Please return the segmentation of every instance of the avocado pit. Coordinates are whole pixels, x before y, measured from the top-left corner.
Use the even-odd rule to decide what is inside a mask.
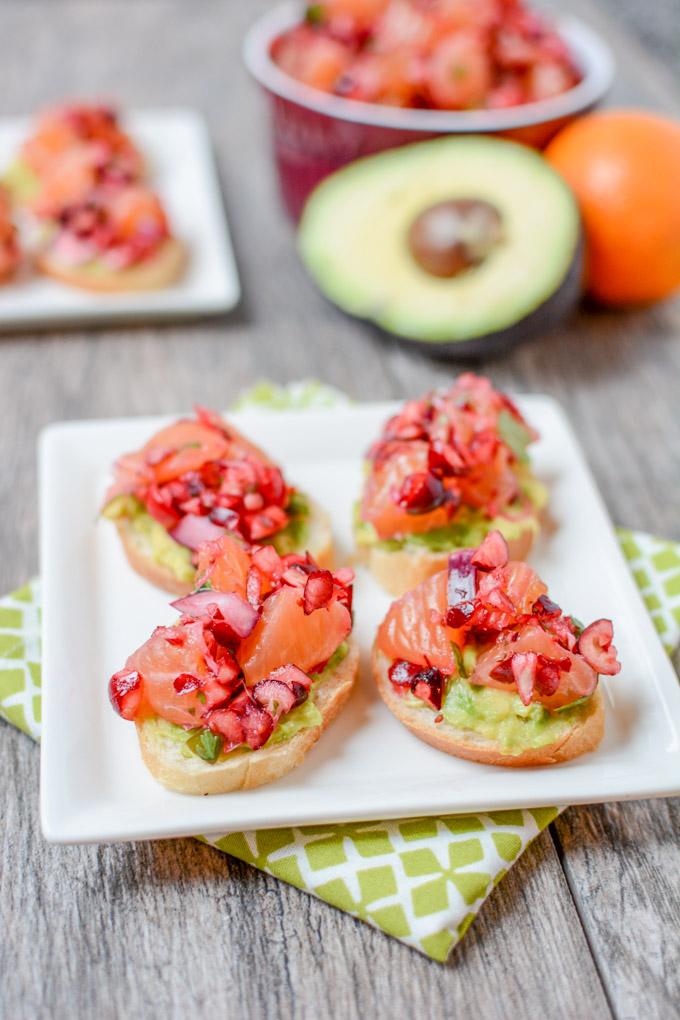
[[[503,222],[497,207],[484,200],[469,198],[462,198],[438,202],[426,208],[413,221],[408,232],[408,244],[412,257],[423,270],[431,275],[442,278],[451,278],[481,263],[503,239]]]

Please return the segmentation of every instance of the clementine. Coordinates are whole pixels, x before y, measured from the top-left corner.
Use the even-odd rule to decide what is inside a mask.
[[[680,123],[650,113],[622,110],[588,115],[570,124],[552,140],[545,152],[547,159],[572,187],[580,205],[586,237],[586,286],[592,296],[603,303],[621,305],[651,302],[666,297],[680,286]]]

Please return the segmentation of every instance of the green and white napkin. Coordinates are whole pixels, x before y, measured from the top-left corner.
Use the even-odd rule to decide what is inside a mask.
[[[493,888],[533,839],[558,815],[557,807],[396,821],[264,830],[198,838],[365,921],[439,961],[443,961],[467,929]],[[36,579],[0,601],[0,715],[38,741],[41,725],[40,661],[40,585]],[[646,534],[619,529],[620,543],[665,647],[671,652],[680,642],[680,543],[659,540]],[[239,407],[254,404],[282,409],[335,406],[345,396],[311,381],[282,388],[263,382],[239,401]]]

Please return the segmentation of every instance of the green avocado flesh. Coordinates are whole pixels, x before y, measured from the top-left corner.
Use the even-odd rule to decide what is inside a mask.
[[[388,551],[409,550],[415,552],[426,550],[432,552],[445,552],[449,550],[478,546],[490,530],[499,530],[508,541],[512,540],[529,529],[536,535],[540,528],[538,514],[547,502],[547,491],[541,482],[523,472],[520,481],[520,486],[535,508],[535,514],[526,514],[517,520],[501,515],[491,519],[480,510],[463,506],[456,512],[455,519],[448,526],[421,533],[413,533],[380,540],[372,524],[360,518],[358,504],[355,509],[354,533],[357,544],[364,547],[371,547]]]
[[[7,169],[2,179],[2,183],[6,186],[15,201],[20,204],[26,204],[34,198],[39,188],[39,180],[33,171],[21,160],[17,159]]]
[[[511,755],[550,744],[565,736],[573,727],[575,723],[590,714],[592,699],[570,705],[556,712],[550,712],[535,702],[526,707],[517,694],[483,686],[473,685],[463,679],[455,679],[449,687],[441,710],[446,722],[458,729],[469,730],[487,739],[495,741],[503,753]]]
[[[174,742],[181,748],[181,754],[189,760],[196,756],[211,763],[222,761],[235,754],[250,753],[250,748],[243,746],[233,749],[226,754],[221,753],[221,739],[206,728],[198,728],[187,730],[160,717],[155,717],[145,721],[145,727],[150,728],[160,738]],[[286,742],[300,732],[320,724],[323,716],[315,703],[315,694],[330,672],[340,664],[349,652],[349,645],[342,641],[322,672],[312,676],[313,682],[308,699],[281,718],[264,746],[268,747]]]
[[[371,321],[395,335],[434,344],[469,340],[510,329],[543,305],[567,279],[579,249],[580,223],[576,203],[567,186],[536,152],[514,143],[483,137],[448,138],[397,148],[356,162],[326,178],[307,201],[299,229],[299,251],[307,269],[324,294],[346,312]],[[496,207],[502,219],[502,239],[481,263],[449,278],[435,277],[421,268],[412,255],[407,240],[411,223],[429,206],[455,199],[479,199]]]
[[[143,505],[136,497],[129,495],[120,495],[111,500],[102,511],[102,516],[112,520],[127,518],[135,538],[155,563],[169,570],[179,581],[191,583],[195,580],[196,572],[192,562],[191,551],[174,540],[160,523],[148,514]],[[305,497],[298,493],[293,493],[288,508],[291,518],[287,526],[274,536],[272,542],[278,553],[282,555],[304,548],[308,529],[309,505]]]
[[[196,572],[192,562],[190,550],[173,540],[164,527],[145,510],[143,504],[133,496],[123,495],[116,497],[105,506],[102,512],[103,517],[113,520],[127,518],[133,533],[134,540],[138,542],[156,564],[167,569],[180,581],[190,583],[195,580]]]

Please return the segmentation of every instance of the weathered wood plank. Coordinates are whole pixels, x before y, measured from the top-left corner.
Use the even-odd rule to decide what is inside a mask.
[[[0,726],[2,869],[0,873],[0,1015],[23,1017],[101,1017],[225,1013],[231,1018],[329,1015],[340,1017],[476,1014],[481,1017],[607,1017],[610,1011],[549,835],[542,837],[499,887],[447,969],[440,967],[321,903],[191,841],[121,847],[57,848],[44,845],[36,829],[37,754],[26,739]],[[240,312],[224,322],[0,339],[2,557],[0,590],[6,590],[37,569],[34,444],[39,427],[58,418],[172,411],[200,401],[224,407],[243,385],[262,375],[283,379],[320,376],[362,399],[407,395],[447,378],[449,367],[406,354],[332,310],[315,292],[295,258],[292,235],[278,208],[261,120],[262,106],[239,61],[242,31],[266,2],[140,3],[5,0],[0,7],[0,115],[26,112],[59,95],[97,90],[140,105],[191,103],[205,109],[218,151],[246,295]],[[484,366],[500,384],[553,393],[566,404],[616,519],[679,536],[680,455],[676,393],[680,359],[677,307],[626,317],[586,312],[562,332]],[[677,891],[668,880],[667,862],[677,869],[677,806],[626,805],[619,808],[572,811],[557,829],[573,892],[608,991],[621,1015],[649,1015],[649,993],[660,1016],[670,1000],[658,986],[669,976],[677,939],[655,937],[652,923],[657,910],[677,929]],[[642,891],[637,867],[624,868],[617,845],[631,830],[639,840],[639,859],[649,857]],[[614,947],[605,930],[607,916],[628,924],[640,909],[645,923]],[[613,36],[626,52],[621,96],[632,95],[638,83],[636,50]],[[646,85],[649,105],[664,99],[665,87]],[[647,83],[662,80],[642,61]],[[616,912],[624,897],[629,910]]]
[[[272,1017],[282,1020],[315,1020],[319,1015],[342,1020],[363,1020],[364,1016],[405,1020],[417,1015],[434,1017],[475,1015],[490,1020],[536,1016],[570,1020],[610,1015],[549,835],[541,837],[507,876],[447,967],[430,962],[414,951],[302,893],[192,840],[98,847],[55,847],[44,844],[37,831],[38,754],[28,739],[0,723],[0,770],[9,779],[0,788],[3,866],[0,875],[0,1015],[19,1019],[226,1016],[231,1020]]]

